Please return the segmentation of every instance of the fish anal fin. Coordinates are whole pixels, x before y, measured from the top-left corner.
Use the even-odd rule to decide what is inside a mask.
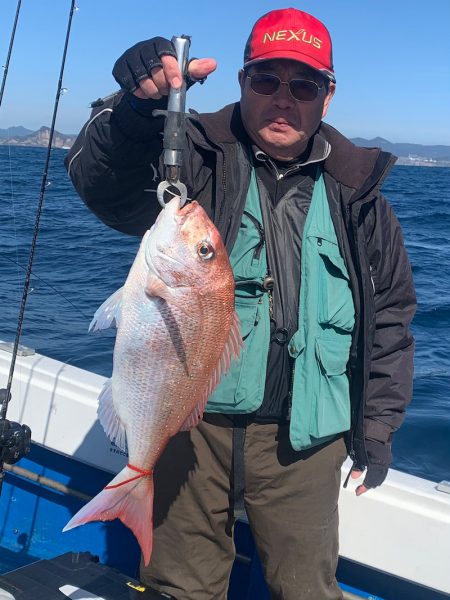
[[[112,385],[112,380],[108,379],[105,383],[98,399],[99,404],[98,409],[98,416],[101,424],[108,438],[115,443],[115,445],[125,452],[127,451],[126,434],[125,428],[118,415],[113,402]]]

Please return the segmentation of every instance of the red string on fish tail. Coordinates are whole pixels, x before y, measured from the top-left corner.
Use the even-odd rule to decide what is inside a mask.
[[[149,476],[152,474],[152,470],[144,470],[132,465],[133,464],[128,463],[127,466],[128,468],[137,472],[141,474],[141,476]]]
[[[140,474],[113,485],[109,485],[104,488],[105,490],[117,488],[136,480],[140,478],[152,475],[152,470],[144,470],[132,465],[128,463],[127,466],[130,469]]]

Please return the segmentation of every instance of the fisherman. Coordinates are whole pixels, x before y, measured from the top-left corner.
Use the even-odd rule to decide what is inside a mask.
[[[358,148],[323,120],[336,89],[330,34],[318,19],[300,10],[290,8],[268,12],[255,23],[245,48],[243,66],[238,73],[241,101],[209,114],[194,115],[187,121],[182,178],[190,197],[199,201],[214,221],[225,241],[236,281],[235,304],[240,320],[245,349],[210,397],[203,420],[195,429],[174,436],[159,460],[155,474],[154,551],[149,567],[140,569],[142,581],[181,600],[225,599],[235,552],[232,535],[236,517],[246,512],[272,598],[322,600],[343,598],[335,578],[338,553],[338,502],[341,466],[348,453],[353,460],[352,477],[356,479],[366,473],[355,490],[358,496],[383,483],[391,461],[392,436],[404,419],[405,408],[411,399],[414,343],[408,328],[415,312],[415,293],[400,226],[380,188],[396,158],[376,148]],[[158,37],[134,45],[118,59],[112,71],[122,90],[111,98],[98,102],[65,162],[76,189],[89,208],[109,227],[139,237],[152,225],[160,208],[154,191],[164,175],[161,162],[164,119],[152,111],[166,108],[169,90],[180,86],[181,78],[171,41]],[[212,74],[216,66],[214,59],[191,60],[188,70],[188,87]]]

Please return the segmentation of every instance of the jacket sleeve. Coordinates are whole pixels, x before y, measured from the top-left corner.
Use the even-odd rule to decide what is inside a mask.
[[[365,482],[368,487],[374,487],[384,481],[391,459],[391,449],[392,435],[400,426],[404,420],[405,410],[412,397],[414,340],[410,331],[410,325],[416,310],[416,299],[411,268],[404,244],[401,227],[389,203],[381,196],[376,204],[375,216],[367,242],[369,265],[373,289],[375,314],[370,370],[364,416],[365,441],[368,459],[368,471]]]
[[[167,98],[155,101],[138,99],[131,94],[120,92],[98,106],[92,112],[90,120],[86,123],[65,160],[66,168],[79,195],[91,211],[107,225],[122,232],[134,235],[142,235],[154,221],[160,209],[156,196],[156,188],[161,178],[160,165],[160,158],[162,151],[162,143],[163,117],[152,117],[153,108],[166,108]]]

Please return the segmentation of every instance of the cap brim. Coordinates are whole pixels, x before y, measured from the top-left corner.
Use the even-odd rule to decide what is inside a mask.
[[[262,62],[274,59],[288,59],[303,63],[317,71],[318,71],[333,82],[336,82],[334,73],[318,61],[315,60],[308,55],[297,52],[293,52],[278,50],[280,51],[271,51],[254,59],[244,63],[244,67],[245,67]]]

